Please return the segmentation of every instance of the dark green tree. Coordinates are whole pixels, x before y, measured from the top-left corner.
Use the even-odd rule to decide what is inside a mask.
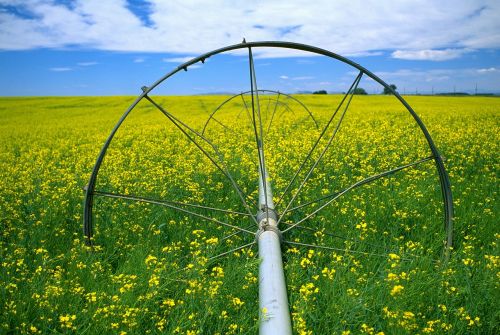
[[[386,94],[390,94],[392,93],[391,90],[386,87],[384,87],[383,94],[388,95]],[[391,88],[395,91],[397,90],[397,86],[393,84],[389,85],[390,87]]]
[[[353,94],[358,95],[367,95],[367,93],[365,89],[358,87],[359,88],[355,88],[353,92]]]
[[[325,90],[317,90],[319,91],[314,91],[313,94],[327,94],[327,91]]]

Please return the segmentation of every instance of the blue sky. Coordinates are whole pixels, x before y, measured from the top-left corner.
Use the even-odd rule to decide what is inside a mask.
[[[500,1],[433,1],[429,0],[411,1],[251,1],[204,1],[48,0],[0,0],[0,96],[83,95],[137,95],[142,85],[148,85],[183,62],[202,53],[241,41],[244,36],[249,41],[274,40],[310,44],[344,55],[374,72],[387,82],[396,84],[401,93],[462,92],[500,93]],[[353,69],[323,57],[272,49],[255,50],[257,76],[259,88],[292,92],[322,89],[332,92],[345,91],[354,78]],[[175,76],[158,89],[158,94],[192,94],[246,91],[249,86],[247,56],[236,53],[218,56]],[[360,84],[370,93],[377,93],[382,89],[369,80]]]

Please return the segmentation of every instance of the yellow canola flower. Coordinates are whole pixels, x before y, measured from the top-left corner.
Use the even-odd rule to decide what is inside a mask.
[[[156,264],[157,262],[157,257],[150,255],[148,255],[145,260],[145,264],[148,265],[148,266],[152,264]]]
[[[59,321],[61,325],[62,328],[74,329],[73,325],[73,321],[77,320],[76,319],[76,315],[71,315],[67,314],[65,315],[60,315],[59,317]]]
[[[302,258],[300,262],[300,266],[303,268],[305,268],[314,263],[308,258]]]
[[[159,284],[159,277],[157,275],[153,274],[152,274],[150,279],[148,283],[149,287],[158,286]]]
[[[332,268],[333,269],[328,269],[328,267],[324,267],[322,271],[322,274],[325,278],[326,277],[331,280],[333,280],[336,270]]]
[[[217,278],[223,278],[224,276],[224,271],[222,267],[217,267],[217,266],[213,268],[212,267],[212,271],[211,276]]]
[[[219,241],[220,240],[216,237],[214,237],[206,239],[205,243],[209,245],[214,245],[218,243]]]
[[[236,307],[241,307],[244,303],[240,298],[236,297],[235,296],[232,300],[232,304]]]
[[[494,269],[495,268],[500,267],[500,256],[494,255],[489,255],[485,254],[484,257],[487,261],[487,263],[486,268],[490,269]]]
[[[392,273],[388,273],[387,278],[388,281],[395,281],[399,280],[399,278],[397,274]]]
[[[319,288],[314,285],[315,284],[311,282],[306,284],[305,284],[300,287],[299,292],[303,298],[306,301],[310,299],[310,298],[313,294],[317,294],[319,292]]]
[[[400,294],[404,290],[404,286],[400,285],[396,285],[391,289],[390,294],[392,296],[396,296]]]
[[[400,256],[397,256],[399,255],[393,253],[389,253],[388,256],[390,260],[394,260],[396,261],[400,260]]]

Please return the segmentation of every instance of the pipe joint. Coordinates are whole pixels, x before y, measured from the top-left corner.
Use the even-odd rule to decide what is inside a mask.
[[[261,223],[264,219],[266,222],[269,217],[269,220],[274,220],[276,223],[278,220],[278,214],[275,210],[274,208],[270,208],[265,206],[266,205],[262,205],[262,208],[257,212],[256,216],[257,222]],[[260,223],[259,226],[260,228]]]
[[[256,233],[256,241],[258,242],[261,234],[267,231],[271,231],[275,233],[279,238],[281,244],[283,242],[282,233],[276,225],[275,221],[271,218],[268,220],[272,222],[268,223],[267,218],[262,219],[259,224],[259,229]]]

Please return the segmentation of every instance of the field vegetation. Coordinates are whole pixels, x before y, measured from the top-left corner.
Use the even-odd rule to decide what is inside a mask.
[[[93,206],[94,244],[87,246],[82,231],[84,189],[102,144],[125,109],[134,101],[131,97],[60,97],[56,98],[0,98],[0,334],[256,334],[259,320],[273,317],[265,310],[258,311],[258,257],[255,245],[237,249],[256,240],[254,235],[203,219],[203,215],[253,232],[258,230],[230,181],[165,115],[147,101],[141,101],[121,127],[110,146],[98,176]],[[500,280],[498,181],[500,99],[485,97],[406,97],[428,128],[445,161],[452,185],[455,209],[454,247],[448,262],[444,258],[443,208],[438,176],[427,143],[409,113],[391,96],[354,96],[335,137],[303,188],[298,187],[328,142],[341,115],[340,111],[290,188],[289,182],[331,117],[342,95],[302,95],[294,96],[307,106],[315,120],[293,99],[263,93],[261,102],[266,158],[278,211],[289,208],[281,223],[284,228],[299,221],[326,202],[328,197],[367,177],[423,159],[421,163],[347,192],[310,218],[284,234],[283,253],[294,332],[298,334],[499,334]],[[258,170],[254,134],[245,106],[251,99],[247,96],[228,101],[208,124],[203,134],[213,146],[182,126],[216,162],[224,166],[238,184],[252,213],[256,213]],[[209,116],[228,96],[157,97],[152,99],[201,134]],[[114,194],[170,201],[192,213],[150,203],[107,196]],[[233,211],[229,213],[187,206],[183,202]],[[299,243],[332,247],[328,250],[304,246]]]

